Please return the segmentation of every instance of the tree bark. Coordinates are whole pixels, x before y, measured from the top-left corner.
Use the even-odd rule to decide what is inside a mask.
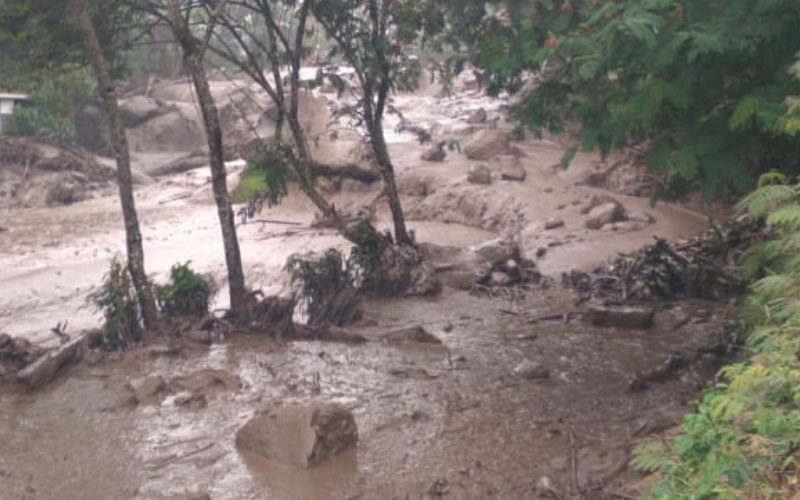
[[[146,329],[154,328],[157,323],[157,311],[152,291],[145,270],[143,244],[133,194],[131,175],[130,156],[127,139],[119,111],[115,87],[94,26],[89,13],[89,0],[72,0],[72,11],[85,53],[91,64],[98,84],[98,91],[102,100],[109,128],[111,143],[115,154],[120,198],[125,228],[128,267],[137,295],[144,323]]]
[[[248,294],[246,290],[238,240],[235,227],[235,216],[232,208],[228,191],[221,130],[217,108],[209,86],[203,63],[203,50],[199,41],[191,32],[187,21],[181,14],[179,0],[170,0],[168,6],[170,26],[183,52],[186,65],[192,79],[202,114],[209,150],[209,159],[212,176],[212,184],[223,240],[230,292],[231,311],[236,315],[243,313],[248,303]]]

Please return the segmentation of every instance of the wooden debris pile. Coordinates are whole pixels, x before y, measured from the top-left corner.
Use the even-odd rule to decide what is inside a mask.
[[[701,236],[675,244],[660,239],[632,254],[621,254],[612,262],[588,272],[572,271],[562,275],[562,284],[578,291],[584,299],[598,298],[627,301],[679,298],[710,298],[717,299],[739,295],[743,290],[744,284],[735,272],[735,261],[744,249],[757,235],[754,230],[737,221],[725,225],[715,226]]]
[[[0,333],[0,382],[7,381],[15,381],[17,373],[27,366],[34,362],[44,354],[45,350],[23,338],[16,338],[4,333]]]

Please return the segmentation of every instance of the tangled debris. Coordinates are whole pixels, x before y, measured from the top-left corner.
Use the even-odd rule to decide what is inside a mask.
[[[621,254],[611,263],[597,268],[589,272],[573,271],[562,275],[562,284],[578,291],[583,301],[593,298],[611,299],[617,301],[644,301],[658,299],[685,298],[705,298],[718,299],[740,295],[745,285],[735,272],[735,261],[749,243],[760,235],[743,222],[735,221],[726,224],[713,226],[704,234],[693,239],[675,244],[657,238],[656,242],[630,254]]]

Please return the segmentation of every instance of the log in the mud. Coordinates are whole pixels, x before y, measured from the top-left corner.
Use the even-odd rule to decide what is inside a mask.
[[[78,360],[80,356],[81,349],[86,344],[86,337],[80,337],[62,346],[58,349],[47,353],[17,373],[17,380],[30,389],[34,389],[40,387],[52,379],[61,368]]]

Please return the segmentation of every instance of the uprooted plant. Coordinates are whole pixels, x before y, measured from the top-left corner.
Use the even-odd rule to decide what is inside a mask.
[[[362,297],[355,285],[356,277],[352,258],[346,258],[337,249],[329,249],[321,255],[313,253],[291,255],[284,268],[290,273],[292,285],[298,286],[299,306],[308,315],[308,325],[315,326],[327,323],[341,326],[359,319],[362,313]]]
[[[211,277],[195,272],[190,266],[190,260],[182,264],[176,264],[171,267],[168,282],[163,285],[156,285],[155,290],[159,308],[168,316],[202,316],[208,312],[209,302],[216,291],[216,287]]]
[[[143,331],[143,325],[139,304],[127,266],[114,257],[110,263],[109,268],[99,288],[88,295],[87,301],[99,311],[103,313],[104,321],[102,328],[102,346],[109,350],[119,350],[126,349],[141,338]]]

